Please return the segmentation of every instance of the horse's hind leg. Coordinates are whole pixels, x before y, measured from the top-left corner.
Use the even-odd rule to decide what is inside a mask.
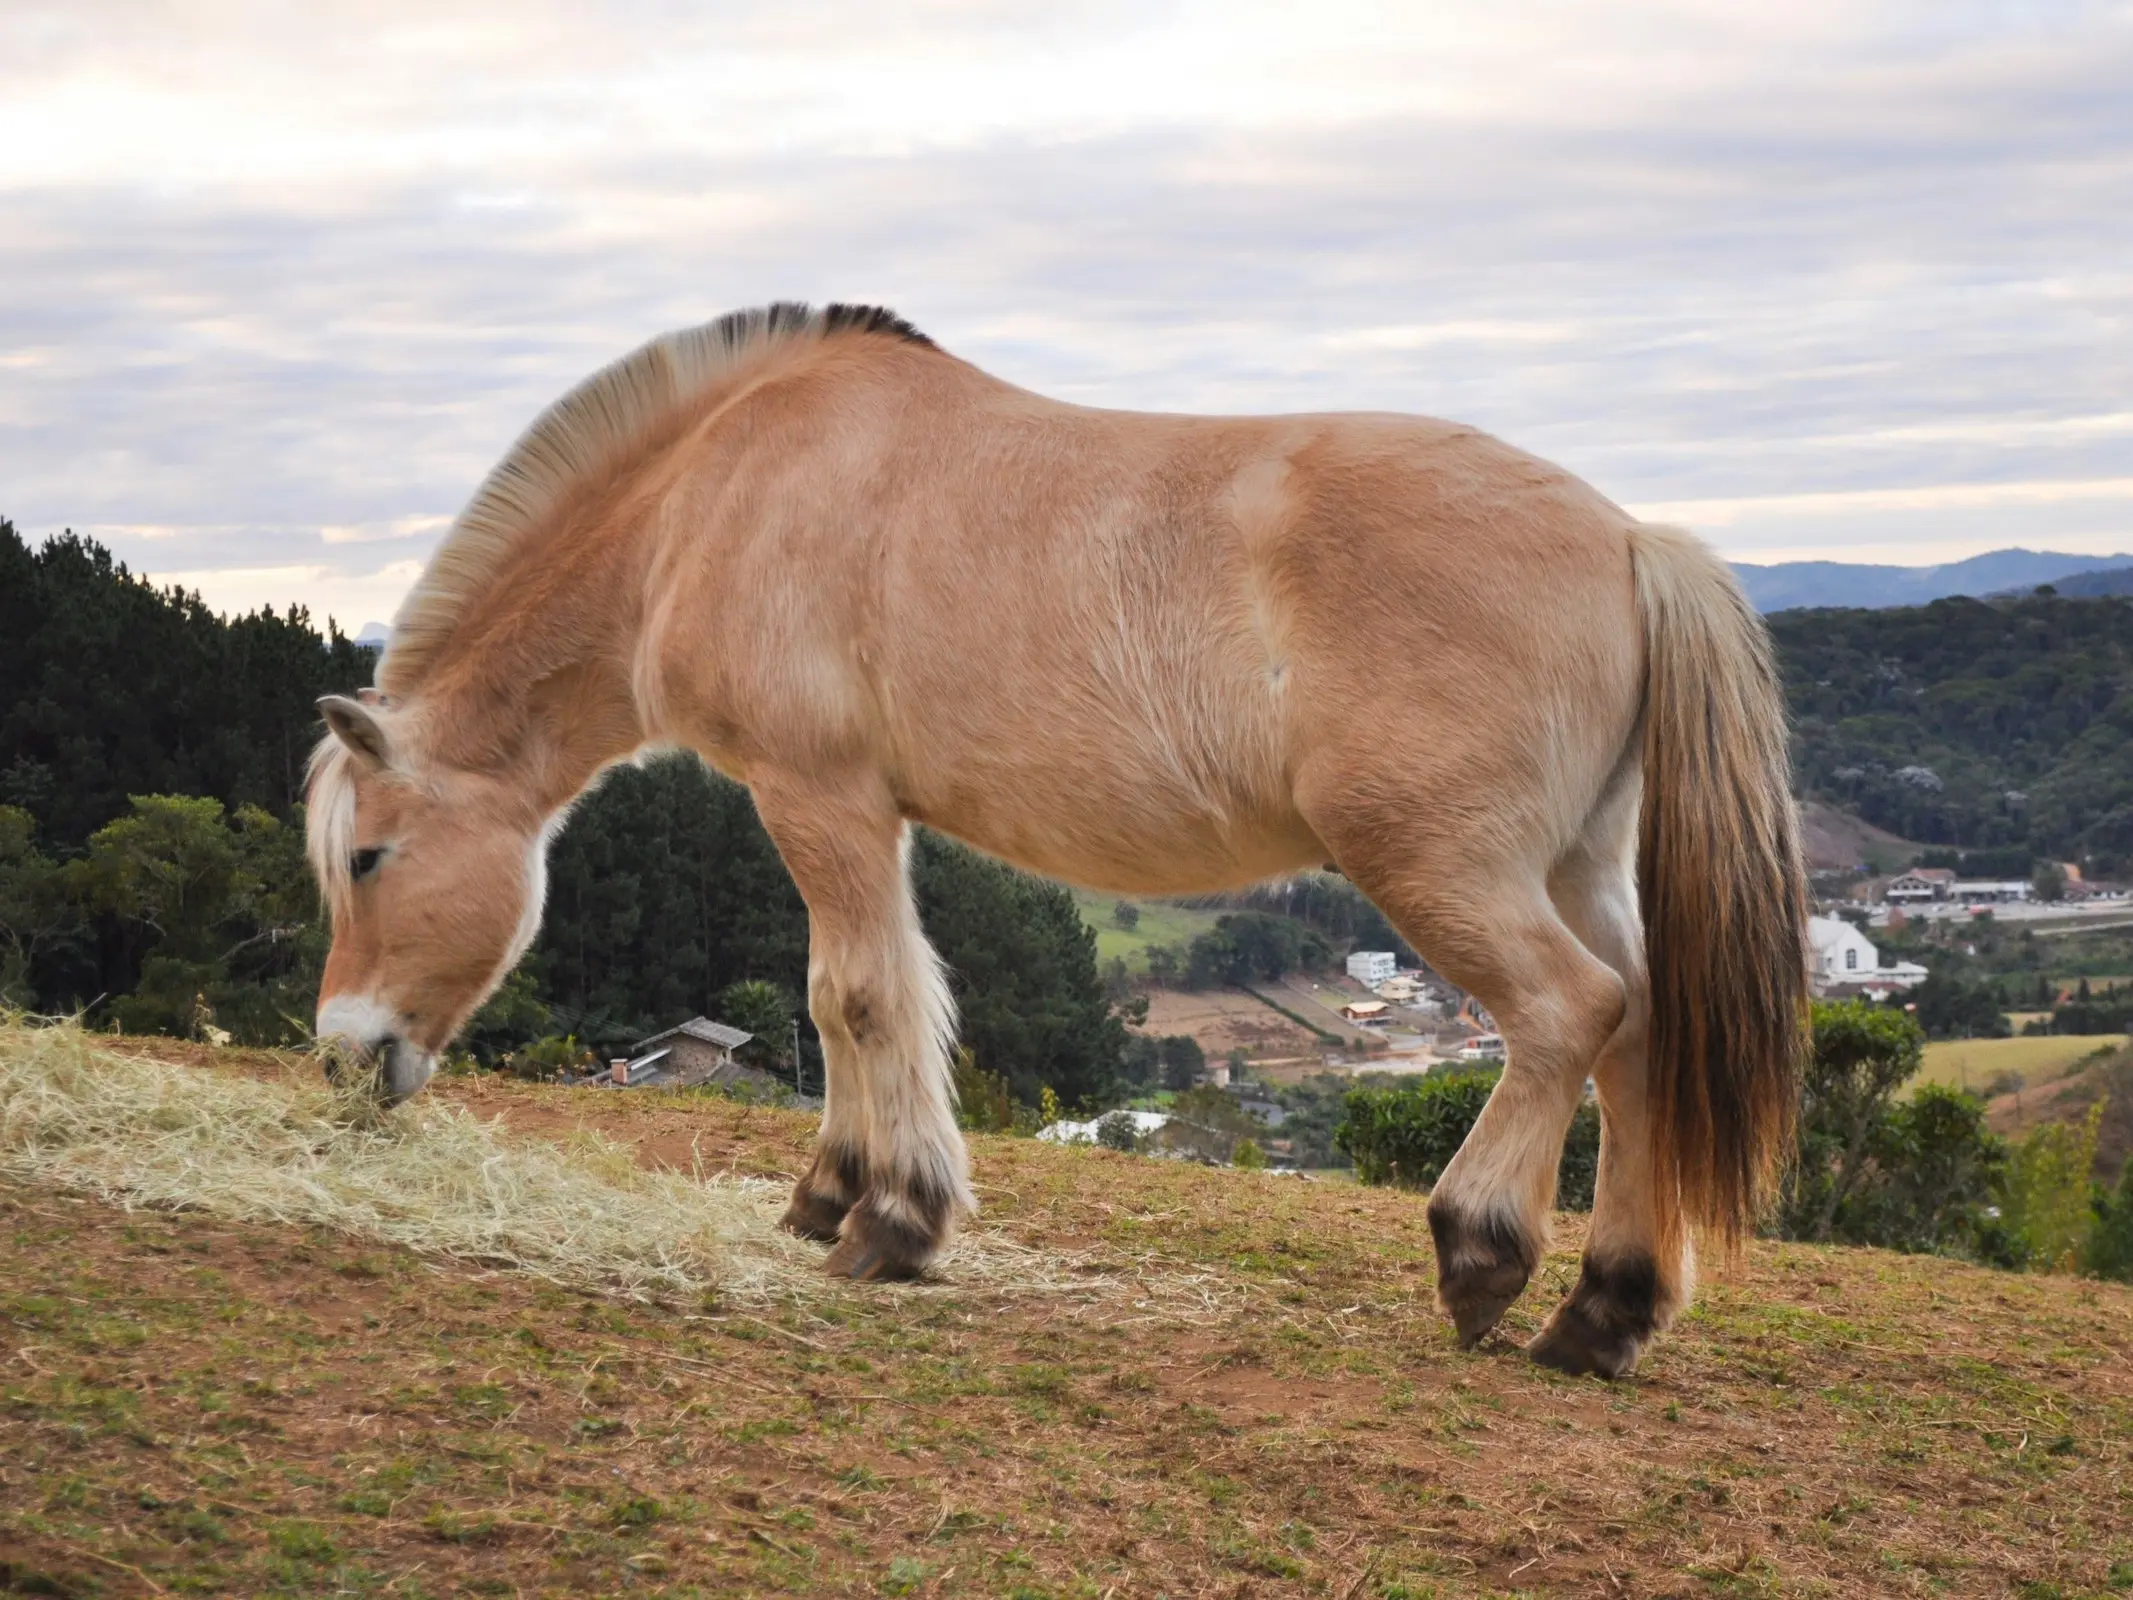
[[[825,1053],[827,1105],[815,1162],[798,1183],[784,1223],[798,1233],[837,1240],[827,1263],[830,1273],[861,1278],[901,1278],[919,1274],[944,1247],[958,1211],[972,1208],[964,1146],[953,1116],[948,1050],[954,1011],[938,961],[920,929],[908,882],[906,828],[885,791],[861,778],[837,788],[760,778],[753,785],[758,808],[810,911],[809,1004]]]
[[[1453,832],[1443,813],[1363,810],[1351,792],[1305,812],[1341,868],[1436,969],[1478,998],[1494,1016],[1507,1044],[1507,1064],[1479,1119],[1432,1192],[1427,1213],[1437,1249],[1439,1298],[1468,1346],[1483,1338],[1525,1286],[1544,1249],[1564,1140],[1590,1065],[1623,1016],[1623,984],[1566,927],[1546,892],[1545,861],[1506,858],[1502,834],[1480,827]]]
[[[1591,1224],[1578,1283],[1528,1350],[1536,1361],[1565,1371],[1620,1376],[1632,1370],[1643,1348],[1664,1328],[1692,1291],[1693,1256],[1679,1216],[1655,1185],[1646,1095],[1649,1000],[1632,858],[1638,786],[1629,782],[1598,809],[1582,840],[1551,875],[1552,896],[1582,943],[1621,976],[1627,996],[1622,1020],[1592,1068],[1602,1113],[1602,1142]]]

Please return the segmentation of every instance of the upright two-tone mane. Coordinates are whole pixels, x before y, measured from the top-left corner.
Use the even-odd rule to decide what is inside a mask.
[[[1589,1075],[1605,1130],[1582,1277],[1530,1349],[1563,1369],[1623,1373],[1691,1293],[1696,1234],[1725,1249],[1752,1220],[1785,1141],[1802,1037],[1804,900],[1779,698],[1760,625],[1723,563],[1686,534],[1642,525],[1574,477],[1466,427],[1386,415],[1207,418],[1112,413],[1048,401],[952,358],[887,311],[778,305],[657,339],[578,386],[540,417],[481,486],[397,617],[373,694],[322,703],[331,734],[314,761],[310,845],[335,923],[318,1028],[377,1055],[389,1093],[405,1094],[538,931],[546,845],[571,802],[608,766],[652,745],[685,746],[746,785],[809,910],[808,998],[828,1077],[821,1140],[785,1220],[829,1245],[828,1270],[864,1279],[925,1271],[973,1201],[949,1089],[954,1007],[909,892],[908,830],[923,822],[1034,871],[1116,893],[1201,893],[1332,860],[1435,968],[1493,1012],[1509,1045],[1503,1079],[1428,1203],[1441,1300],[1471,1342],[1523,1291],[1544,1246],[1562,1140]]]
[[[766,307],[735,311],[698,326],[661,335],[591,375],[554,402],[517,439],[461,512],[396,615],[375,681],[386,695],[409,693],[464,612],[516,543],[544,526],[562,499],[587,481],[608,473],[688,407],[713,392],[734,370],[767,346],[852,332],[885,335],[931,348],[933,342],[898,315],[881,307],[835,304],[818,309],[799,302],[778,302]]]

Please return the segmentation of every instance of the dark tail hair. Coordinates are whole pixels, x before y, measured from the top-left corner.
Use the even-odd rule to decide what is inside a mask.
[[[1767,632],[1725,564],[1694,536],[1668,528],[1638,527],[1630,539],[1646,654],[1638,876],[1651,994],[1649,1095],[1654,1179],[1663,1235],[1692,1224],[1721,1255],[1732,1254],[1757,1217],[1793,1136],[1803,1058],[1808,1047],[1805,881],[1790,783],[1785,710]]]

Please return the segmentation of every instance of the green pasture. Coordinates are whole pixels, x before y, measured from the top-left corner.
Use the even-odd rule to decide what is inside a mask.
[[[2026,1085],[2040,1085],[2062,1076],[2082,1060],[2101,1050],[2122,1048],[2128,1040],[2124,1034],[2094,1035],[2062,1035],[1943,1041],[1926,1045],[1922,1069],[1911,1081],[1913,1085],[1930,1082],[1979,1093],[1994,1080],[2009,1072],[2020,1073]]]
[[[1185,948],[1194,937],[1213,928],[1220,912],[1186,908],[1158,900],[1141,900],[1078,889],[1071,891],[1083,921],[1096,932],[1099,962],[1123,958],[1130,970],[1145,970],[1147,949],[1161,944]],[[1123,897],[1139,908],[1140,919],[1132,931],[1119,927],[1114,919],[1115,909]]]

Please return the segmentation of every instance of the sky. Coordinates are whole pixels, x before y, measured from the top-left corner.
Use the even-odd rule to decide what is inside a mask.
[[[8,0],[0,9],[0,513],[33,539],[70,527],[227,610],[300,601],[351,630],[386,619],[483,473],[543,404],[652,333],[776,298],[892,305],[949,349],[1016,383],[1090,405],[1231,412],[1392,409],[1464,419],[1571,467],[1639,515],[1691,525],[1734,558],[1936,562],[2009,545],[2109,554],[2133,543],[2133,4],[1690,0],[1366,4],[781,0],[683,3]]]

